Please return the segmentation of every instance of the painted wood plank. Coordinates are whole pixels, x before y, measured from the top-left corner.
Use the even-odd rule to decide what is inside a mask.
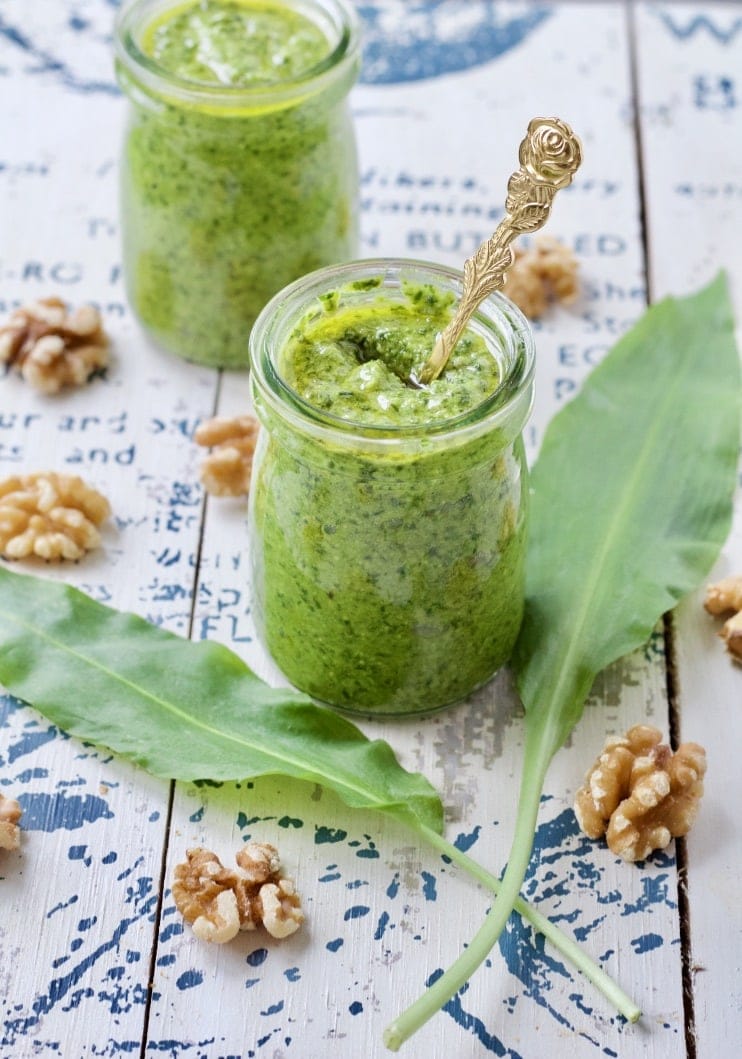
[[[153,1011],[153,1038],[163,1042],[162,1028],[189,1027],[181,1048],[174,1037],[174,1047],[186,1054],[200,1048],[205,1055],[230,1047],[229,1033],[253,1033],[257,1010],[263,1026],[271,1029],[262,1045],[257,1045],[267,1034],[250,1038],[255,1047],[309,1054],[307,1050],[316,1046],[318,1055],[327,1054],[327,1048],[335,1048],[335,1054],[349,1054],[343,1049],[361,1048],[369,1041],[363,1054],[380,1054],[377,1034],[391,1000],[397,1000],[400,992],[399,979],[392,976],[395,967],[415,966],[418,979],[423,980],[428,966],[428,953],[449,961],[464,929],[471,930],[478,921],[479,909],[470,908],[473,888],[452,879],[436,860],[422,860],[425,855],[390,826],[366,820],[362,827],[353,815],[354,830],[349,829],[347,810],[330,805],[326,795],[320,812],[311,796],[302,798],[301,790],[290,790],[285,783],[247,796],[247,791],[224,791],[224,802],[217,799],[223,795],[208,791],[210,809],[208,817],[188,822],[188,827],[181,828],[185,841],[203,835],[207,818],[209,835],[215,835],[220,842],[233,843],[266,826],[304,837],[313,829],[312,839],[295,856],[285,854],[296,875],[300,877],[303,864],[315,876],[309,890],[313,921],[316,906],[323,917],[328,903],[320,901],[321,888],[330,889],[335,885],[334,900],[337,905],[345,904],[344,912],[355,906],[349,905],[347,882],[365,893],[386,895],[375,909],[342,919],[344,934],[335,954],[341,969],[332,975],[332,988],[324,988],[318,1009],[315,990],[310,993],[302,986],[295,996],[283,1001],[290,1013],[284,1022],[279,1011],[269,1011],[284,998],[275,988],[276,982],[322,981],[327,977],[327,968],[320,960],[306,965],[315,976],[302,979],[302,968],[288,963],[290,956],[276,947],[265,948],[265,955],[249,956],[253,950],[244,945],[237,960],[246,977],[235,975],[233,955],[218,955],[224,967],[233,969],[222,978],[205,980],[219,993],[226,1029],[214,1034],[214,1044],[200,1035],[201,1028],[209,1026],[194,1015],[201,1014],[196,997],[207,1011],[213,1002],[208,991],[196,989],[199,968],[163,962],[159,974],[169,974],[173,982],[168,987],[175,998],[178,1019],[163,1018],[164,1004],[157,1000]],[[25,14],[22,23],[32,47],[17,45],[5,33],[3,61],[15,74],[35,65],[38,72],[32,76],[39,87],[38,98],[31,92],[23,96],[22,115],[32,112],[37,103],[45,121],[39,119],[30,126],[27,150],[14,154],[6,177],[7,207],[3,215],[3,268],[8,265],[7,246],[32,245],[35,250],[43,237],[43,255],[40,258],[14,256],[7,271],[14,270],[19,262],[41,264],[54,282],[73,286],[78,258],[66,256],[71,237],[79,256],[79,246],[86,247],[80,256],[89,273],[85,281],[85,296],[96,297],[105,304],[116,299],[104,281],[107,266],[116,265],[115,230],[112,225],[112,183],[108,175],[116,148],[111,137],[114,123],[110,113],[92,120],[89,106],[72,109],[68,99],[95,99],[102,109],[107,92],[94,87],[99,79],[105,85],[105,49],[91,46],[104,33],[106,4],[89,4],[87,14],[93,15],[88,34],[48,17],[43,26],[34,27]],[[564,894],[555,893],[553,880],[530,883],[537,897],[542,897],[542,905],[574,918],[580,928],[589,928],[594,919],[587,919],[586,891],[594,895],[593,918],[597,920],[612,904],[627,915],[620,917],[643,931],[629,938],[615,930],[615,916],[606,916],[586,934],[600,943],[595,952],[606,953],[620,939],[619,952],[606,958],[625,968],[627,981],[637,972],[634,949],[643,949],[642,986],[653,989],[653,981],[659,981],[655,1007],[650,1010],[649,1026],[652,1022],[666,1024],[650,1030],[648,1046],[641,1031],[629,1030],[621,1036],[613,1027],[605,1028],[605,1015],[594,1015],[577,1025],[574,1009],[590,999],[583,995],[576,1003],[564,993],[573,990],[571,983],[560,992],[554,987],[552,1010],[552,994],[543,983],[549,980],[542,976],[542,993],[534,992],[537,975],[519,967],[507,984],[512,984],[514,1000],[507,988],[504,991],[499,960],[486,972],[488,979],[482,987],[473,982],[468,993],[461,997],[460,1007],[440,1018],[469,1024],[463,1033],[457,1030],[456,1045],[463,1039],[473,1049],[472,1054],[481,1054],[482,1048],[497,1053],[499,1032],[512,1053],[519,1048],[527,1055],[530,1046],[541,1049],[546,1040],[552,1048],[566,1040],[573,1047],[575,1034],[588,1055],[596,1049],[619,1047],[622,1055],[634,1047],[636,1054],[677,1054],[680,1050],[678,1011],[666,1013],[677,998],[677,968],[670,966],[666,959],[656,963],[660,949],[664,958],[672,950],[672,916],[668,918],[668,905],[673,901],[673,865],[668,859],[626,882],[623,868],[621,871],[614,865],[603,879],[603,863],[592,850],[586,853],[573,835],[567,835],[567,874],[573,875]],[[557,400],[566,398],[583,377],[591,360],[600,356],[612,336],[637,314],[642,304],[635,199],[610,183],[615,175],[607,150],[601,169],[603,181],[579,186],[564,199],[564,211],[575,206],[569,225],[565,221],[562,231],[572,237],[590,273],[590,282],[597,285],[588,287],[589,304],[583,307],[584,314],[576,326],[566,314],[558,314],[539,334],[543,360],[549,369],[543,374],[546,386],[540,386],[544,396],[534,418],[534,428],[530,439],[534,448],[542,426]],[[120,547],[119,567],[109,587],[105,572],[95,572],[91,564],[86,569],[84,585],[100,595],[110,593],[117,604],[135,607],[157,620],[167,620],[173,628],[182,622],[189,583],[188,567],[193,563],[193,511],[176,511],[179,526],[183,517],[187,524],[176,542],[164,529],[171,521],[173,507],[190,507],[183,499],[170,503],[173,498],[166,488],[174,480],[193,481],[193,449],[183,442],[188,435],[182,424],[184,407],[189,416],[198,416],[209,408],[212,378],[207,376],[202,393],[193,399],[193,371],[169,362],[167,374],[154,373],[144,392],[157,395],[152,400],[158,413],[153,417],[165,427],[155,426],[137,409],[136,424],[125,437],[144,438],[151,449],[152,436],[168,435],[163,444],[170,444],[173,451],[162,462],[163,483],[148,484],[138,506],[134,504],[136,520],[150,518],[146,549],[137,546]],[[435,735],[426,738],[413,730],[399,734],[396,726],[378,726],[379,731],[389,731],[389,737],[400,744],[404,758],[411,767],[423,767],[446,793],[452,830],[461,828],[464,835],[468,826],[476,829],[479,820],[484,820],[473,847],[485,849],[494,867],[500,860],[504,846],[500,833],[508,830],[509,815],[500,814],[501,802],[509,794],[513,775],[517,772],[518,719],[506,711],[513,706],[502,680],[479,697],[473,710],[453,712],[430,721]],[[573,69],[567,80],[571,88],[559,83],[558,91],[550,84],[549,101],[579,126],[577,114],[590,111],[593,121],[592,141],[599,135],[601,108],[611,112],[614,141],[622,144],[621,159],[629,159],[625,166],[627,185],[633,181],[631,138],[626,116],[628,115],[623,24],[614,5],[593,6],[594,15],[585,20],[585,8],[565,7],[548,15],[533,30],[530,38],[479,69],[483,82],[470,79],[470,71],[454,71],[444,81],[460,88],[470,80],[480,114],[502,118],[502,128],[510,128],[510,140],[517,144],[521,127],[509,109],[519,104],[507,77],[499,71],[518,72],[525,54],[552,22],[561,29],[556,43],[549,49],[531,52],[531,63],[552,72],[568,64],[565,41],[578,40],[589,31],[595,50],[584,61],[585,70],[593,73],[602,67],[598,99],[576,87],[579,84]],[[50,966],[56,959],[60,970],[77,968],[78,978],[49,1013],[40,1005],[44,1023],[35,1054],[53,1049],[58,1040],[70,1041],[71,1055],[79,1045],[80,1053],[94,1045],[97,1054],[119,1054],[125,1048],[127,1033],[134,1034],[141,997],[136,994],[136,985],[141,979],[130,969],[143,963],[143,951],[131,948],[140,957],[124,965],[124,987],[130,991],[125,997],[123,986],[120,993],[106,983],[117,980],[122,946],[109,961],[113,949],[101,954],[90,965],[83,965],[84,958],[97,954],[101,939],[101,924],[89,924],[86,928],[77,927],[91,918],[89,914],[76,921],[80,905],[56,908],[50,896],[44,896],[42,906],[48,912],[47,931],[54,924],[53,944],[42,943],[40,966]],[[366,240],[371,244],[370,252],[421,254],[458,264],[460,247],[472,234],[460,223],[463,217],[481,216],[477,203],[488,202],[493,212],[501,199],[496,187],[485,186],[477,192],[470,186],[460,188],[452,200],[442,197],[438,188],[435,199],[424,199],[421,192],[416,201],[405,200],[402,205],[392,199],[376,199],[368,204],[365,220]],[[665,716],[660,668],[650,659],[648,669],[641,658],[631,660],[605,677],[574,746],[557,760],[548,788],[557,804],[567,810],[568,799],[562,796],[577,783],[585,761],[591,757],[607,727],[623,728],[645,710],[648,700],[650,715]],[[93,450],[124,453],[125,444],[119,449],[112,448],[118,437],[117,415],[141,407],[141,394],[120,390],[121,403],[114,401],[104,407],[109,418],[98,424],[89,424],[84,432],[79,423],[70,431],[74,440],[60,442],[51,431],[56,430],[60,436],[68,432],[44,408],[44,439],[39,445],[25,441],[37,420],[29,420],[28,427],[11,426],[12,438],[7,442],[3,437],[2,460],[15,466],[27,456],[61,455],[92,471],[100,469],[100,458],[92,456]],[[234,603],[230,592],[240,569],[233,569],[228,575],[218,563],[224,555],[229,562],[233,553],[232,542],[241,529],[240,514],[232,509],[228,516],[224,507],[218,517],[225,528],[224,545],[215,537],[213,567],[221,571],[212,583],[225,588],[221,596],[207,596],[209,571],[205,575],[204,603],[199,614],[207,621],[221,622],[220,637],[238,639],[246,634],[244,622],[249,619]],[[77,845],[71,861],[63,843],[55,852],[55,863],[81,863],[90,877],[95,876],[112,901],[120,899],[129,875],[117,880],[118,888],[104,888],[105,872],[112,873],[111,861],[103,867],[103,859],[114,851],[106,840],[112,834],[96,832],[83,852]],[[376,177],[366,164],[366,158],[377,159],[380,133],[364,132],[364,123],[378,117],[379,98],[398,92],[382,79],[386,76],[381,68],[377,73],[377,85],[362,90],[370,100],[365,112],[359,108],[359,123],[363,132],[364,173],[373,188]],[[73,159],[66,153],[70,141],[80,147],[74,154],[74,164],[63,165],[54,174],[65,186],[78,188],[79,197],[69,207],[70,199],[64,201],[70,215],[58,217],[58,202],[51,202],[43,187],[50,187],[53,181],[34,192],[30,181],[42,178],[50,159],[58,156]],[[419,104],[413,114],[418,138],[409,143],[409,162],[436,159],[431,133],[436,131],[433,119],[418,120],[426,112]],[[457,886],[455,899],[457,918],[434,942],[430,935],[431,908],[443,907],[443,884]],[[11,723],[21,727],[12,729],[12,738],[29,745],[31,737],[45,734],[41,723],[27,711],[12,710]],[[97,782],[123,784],[122,775],[128,775],[120,762],[102,762],[103,771],[84,775],[85,792],[94,791]],[[33,287],[39,269],[20,270],[25,279],[4,275],[4,291],[23,296],[27,283]],[[178,797],[182,799],[181,817],[201,813],[204,790],[185,789]],[[321,872],[334,872],[330,857],[320,863],[317,851],[339,847],[342,853],[340,878],[320,882]],[[293,822],[303,818],[298,815],[266,819],[273,816],[276,801],[281,805],[297,802],[303,810],[307,799],[310,803],[303,828]],[[176,959],[180,960],[188,941],[170,930],[173,912],[166,907],[163,921],[164,945],[180,945]],[[140,772],[127,791],[130,799],[118,802],[118,793],[108,805],[116,805],[117,819],[128,814],[118,806],[128,808],[147,782]],[[389,983],[379,992],[376,981],[372,985],[366,971],[369,951],[376,957],[375,969],[380,964],[387,968]],[[23,213],[13,208],[19,201],[35,217],[55,215],[55,225],[34,226],[32,243]],[[27,935],[19,929],[9,940],[10,963],[23,962]],[[379,931],[384,912],[388,914],[380,939],[353,934],[378,912],[374,934]],[[506,1011],[493,1030],[486,1018],[493,1011],[492,996],[499,988],[501,1005]],[[453,172],[452,158],[469,161],[462,143],[447,144],[447,163]],[[52,46],[62,48],[65,62],[60,66],[44,63],[45,50]],[[510,155],[503,153],[504,164],[487,156],[487,172],[497,168],[506,179]],[[521,100],[524,121],[538,108],[542,98]],[[134,490],[126,483],[125,463],[118,464],[121,495],[129,497]],[[95,233],[103,242],[94,253],[80,238],[85,229],[89,238]],[[137,804],[148,806],[161,803],[160,785]],[[596,218],[609,212],[616,219],[615,231],[606,231]],[[515,963],[523,951],[520,935],[510,946],[511,963]],[[538,1026],[538,1045],[529,1026],[534,1009],[544,1019]],[[317,1020],[317,1010],[329,1012],[315,1033],[313,1022],[306,1027],[302,1023],[308,1017]],[[17,413],[28,395],[23,390],[16,404],[17,389],[2,392],[13,393],[12,413]],[[543,839],[546,852],[542,859],[554,855],[548,843],[559,833],[556,825]],[[43,776],[31,776],[28,781],[39,785],[28,790],[47,792]],[[339,917],[320,919],[323,939]],[[34,751],[34,767],[50,767],[37,746]],[[377,851],[384,849],[384,865],[376,867],[382,857],[359,856],[360,852],[373,853],[372,840]],[[49,131],[43,150],[37,157],[40,126]],[[399,222],[407,216],[424,218],[416,229]],[[244,1005],[245,989],[266,1002]],[[504,717],[493,718],[492,703],[505,703]],[[117,339],[130,333],[130,326],[124,321],[117,327]],[[358,873],[358,861],[368,861],[375,872]],[[173,383],[172,372],[184,371],[188,382]],[[25,1047],[26,1041],[18,1037],[6,1054],[18,1055],[18,1041]],[[612,240],[617,235],[626,239],[625,232],[631,232],[627,248]],[[35,982],[30,994],[37,1001],[45,995]],[[146,871],[128,860],[126,867],[146,877]],[[240,648],[253,660],[258,653],[244,643]],[[491,781],[492,786],[483,795],[481,774]],[[325,836],[347,830],[345,836],[332,842]],[[20,144],[17,121],[13,124],[14,137],[7,140]],[[73,942],[83,939],[82,946],[70,944],[71,956],[64,947],[72,936]],[[98,1005],[98,1018],[80,1018]],[[560,811],[545,823],[565,822]],[[369,1010],[374,1011],[374,1027],[366,1028]],[[363,971],[358,998],[352,990],[358,985],[355,979]],[[67,46],[79,40],[86,46],[79,51]],[[411,911],[399,910],[402,893]],[[582,215],[590,216],[590,224],[577,227]],[[93,164],[89,141],[96,143],[96,160]],[[29,874],[36,878],[41,874],[35,861]],[[442,218],[439,227],[430,226],[430,217]],[[615,881],[621,877],[621,896],[617,899]],[[243,1011],[244,1024],[239,1023],[233,1012]],[[220,599],[210,612],[206,600]],[[230,991],[234,974],[241,987]],[[259,819],[249,824],[251,806]],[[34,406],[23,407],[24,415],[34,414]],[[148,852],[145,866],[150,871],[153,858]],[[426,97],[425,103],[438,103],[438,96]],[[445,220],[461,210],[458,222]],[[557,1022],[567,1010],[568,1025]],[[56,91],[40,92],[41,82]],[[83,911],[95,913],[95,904],[88,904]],[[118,545],[107,541],[112,557]],[[7,890],[20,903],[26,897]],[[447,245],[446,237],[453,236],[458,241]],[[432,1050],[440,1039],[435,1035],[430,1045]],[[498,72],[498,76],[485,79],[483,74]],[[108,470],[100,480],[108,483],[110,476]],[[408,53],[408,61],[414,66],[414,53]],[[565,335],[571,340],[566,349],[562,340]],[[85,159],[80,179],[79,158]],[[416,1047],[427,1048],[430,1037]],[[6,20],[12,2],[2,12]],[[80,403],[79,414],[90,411]],[[577,902],[577,915],[568,901]],[[652,950],[656,937],[663,943]],[[596,1044],[589,1041],[589,1032],[593,1032]],[[207,967],[210,976],[217,961]],[[384,13],[393,21],[394,10]],[[335,831],[329,831],[329,823],[336,823]],[[173,954],[163,948],[161,957]],[[117,1010],[106,1010],[106,1005],[117,1006]],[[406,172],[399,186],[406,186]],[[389,945],[388,939],[395,938],[396,946]],[[435,903],[430,896],[433,892],[439,897]],[[409,972],[405,971],[404,982],[408,984]],[[468,167],[462,164],[460,172],[466,173]],[[27,1027],[26,1038],[35,1030]],[[173,466],[172,479],[166,467]],[[552,813],[548,802],[544,813]],[[228,615],[232,606],[235,621]],[[204,959],[202,951],[193,958]],[[622,690],[633,684],[634,691]],[[95,285],[87,279],[95,275]],[[599,878],[591,882],[594,871]],[[386,891],[383,884],[391,878]],[[573,15],[570,23],[564,15]],[[56,90],[65,85],[65,93]],[[463,135],[463,129],[457,129],[457,135]],[[71,769],[69,758],[63,761]],[[501,764],[490,774],[496,762]],[[328,832],[316,829],[328,826]],[[576,1020],[572,1029],[569,1018]],[[142,895],[142,903],[146,901],[146,892]],[[424,870],[433,880],[423,876]],[[484,895],[476,895],[484,903]],[[108,923],[115,925],[115,916]]]
[[[727,269],[736,310],[738,342],[742,337],[742,258],[740,254],[742,179],[742,3],[721,5],[642,4],[637,13],[640,97],[652,289],[653,297],[692,290],[707,282],[721,266]],[[742,743],[742,669],[729,660],[715,634],[719,626],[702,609],[703,592],[697,592],[679,607],[676,624],[677,666],[682,737],[702,742],[709,755],[709,773],[702,815],[687,841],[690,947],[689,962],[695,1008],[695,1041],[699,1059],[725,1054],[742,1033],[742,985],[739,954],[742,947],[742,915],[737,898],[742,861],[735,810],[742,794],[736,748]],[[742,490],[737,498],[735,523],[711,580],[742,571]]]
[[[157,352],[142,339],[124,304],[119,265],[116,178],[123,101],[93,82],[110,83],[110,4],[87,4],[88,29],[70,29],[78,5],[28,5],[10,2],[0,11],[0,266],[2,309],[55,292],[75,303],[92,299],[101,305],[115,347],[110,372],[78,392],[43,398],[13,375],[0,380],[0,476],[49,469],[81,475],[109,496],[115,516],[104,532],[104,548],[79,563],[56,567],[22,562],[15,567],[80,586],[101,600],[138,612],[176,631],[187,632],[202,504],[190,436],[194,423],[212,410],[215,376]],[[0,789],[23,804],[22,843],[19,853],[3,856],[0,868],[3,915],[0,930],[0,1055],[5,1059],[47,1055],[72,1057],[138,1054],[143,1028],[170,787],[108,753],[67,738],[33,711],[0,694]]]
[[[557,311],[539,326],[538,396],[528,441],[533,454],[547,418],[577,389],[590,368],[644,308],[643,269],[631,111],[628,45],[624,9],[616,4],[511,6],[532,23],[513,47],[456,65],[449,43],[440,47],[447,12],[465,5],[422,5],[409,15],[400,3],[377,5],[374,32],[388,44],[353,97],[362,153],[364,254],[426,257],[458,266],[496,223],[520,138],[531,115],[547,110],[571,120],[585,140],[587,161],[574,189],[565,194],[555,210],[552,230],[573,244],[580,256],[585,282],[584,300],[574,313]],[[148,1046],[154,1050],[173,1040],[176,1055],[201,1047],[210,1055],[382,1056],[381,1029],[422,988],[429,976],[452,961],[480,922],[489,898],[393,823],[343,808],[330,794],[277,779],[220,788],[184,786],[176,791],[167,878],[189,845],[205,842],[228,860],[247,837],[276,842],[295,876],[310,914],[306,931],[283,944],[246,934],[227,952],[206,949],[187,931],[160,946]],[[578,837],[570,807],[574,790],[606,736],[647,717],[668,728],[661,638],[648,647],[601,677],[572,745],[557,757],[549,777],[538,838],[539,855],[526,887],[531,899],[584,939],[589,949],[646,1006],[643,1024],[628,1029],[551,953],[532,948],[530,933],[517,921],[466,990],[406,1047],[409,1056],[558,1055],[685,1056],[674,860],[671,851],[638,869],[617,863],[603,848]],[[522,750],[519,711],[505,673],[466,704],[422,722],[362,723],[363,730],[391,741],[405,766],[423,770],[441,790],[448,814],[447,833],[496,871],[506,857]],[[281,680],[255,641],[249,612],[244,504],[209,501],[195,627],[232,645],[262,676]],[[225,379],[219,409],[225,415],[245,410],[248,391],[244,379]],[[428,66],[433,32],[449,74]],[[484,19],[491,6],[466,4],[471,20]],[[166,897],[163,923],[175,913]]]

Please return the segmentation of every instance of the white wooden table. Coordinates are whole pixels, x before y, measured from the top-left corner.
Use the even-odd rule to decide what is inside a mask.
[[[382,1028],[475,933],[489,897],[392,821],[348,809],[326,791],[275,778],[237,785],[168,785],[101,750],[66,737],[31,709],[0,693],[0,789],[24,806],[22,850],[0,859],[0,1057],[167,1056],[176,1059],[372,1059],[383,1056]],[[519,140],[532,115],[553,112],[571,122],[584,141],[585,163],[575,184],[556,204],[551,231],[575,247],[585,288],[575,310],[554,310],[538,328],[538,396],[527,439],[532,457],[549,416],[576,392],[586,374],[652,299],[692,291],[725,266],[742,316],[742,3],[497,3],[484,0],[368,0],[366,72],[353,97],[361,154],[364,256],[401,255],[458,264],[495,225]],[[681,605],[668,631],[600,677],[578,730],[550,769],[526,894],[540,910],[561,921],[643,1006],[643,1020],[629,1027],[515,917],[490,959],[460,995],[404,1048],[408,1057],[638,1057],[720,1059],[742,1050],[740,788],[742,670],[727,659],[698,594]],[[184,635],[222,639],[270,680],[280,680],[253,639],[245,558],[245,505],[203,500],[191,434],[200,418],[245,409],[248,379],[183,364],[148,345],[126,307],[119,268],[116,172],[124,104],[112,82],[110,34],[116,0],[1,0],[0,13],[0,311],[50,293],[100,303],[116,348],[108,378],[56,399],[39,397],[15,377],[0,378],[0,475],[51,468],[81,474],[108,494],[116,512],[101,551],[78,565],[37,568]],[[578,835],[571,807],[574,790],[605,737],[645,718],[674,735],[703,742],[711,760],[704,806],[693,835],[637,868]],[[495,872],[507,856],[522,749],[521,715],[505,673],[470,702],[426,720],[362,726],[392,742],[406,768],[424,771],[442,793],[449,834]],[[183,928],[168,889],[173,867],[190,845],[205,844],[228,860],[247,837],[276,843],[305,900],[307,927],[285,943],[251,933],[224,947],[208,947]],[[742,570],[742,504],[717,568],[718,575]]]

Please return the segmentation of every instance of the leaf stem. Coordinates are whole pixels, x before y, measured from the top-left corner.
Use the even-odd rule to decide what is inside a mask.
[[[606,998],[617,1011],[630,1022],[636,1022],[641,1014],[641,1010],[627,993],[567,934],[523,898],[519,896],[514,905],[514,910],[548,940],[561,955],[582,973]],[[428,842],[492,892],[499,895],[502,882],[481,865],[431,829],[424,826],[421,831]]]
[[[384,1044],[392,1051],[396,1051],[456,994],[486,958],[499,937],[513,909],[528,866],[543,780],[543,771],[540,778],[535,772],[533,763],[526,751],[514,836],[510,857],[495,900],[488,912],[482,925],[468,946],[441,977],[436,980],[421,996],[386,1028],[383,1035]]]
[[[498,939],[514,907],[533,923],[533,912],[518,895],[530,860],[541,794],[546,772],[553,753],[550,728],[527,725],[526,745],[518,806],[510,857],[503,878],[496,889],[497,896],[477,934],[448,970],[429,987],[426,992],[387,1027],[383,1034],[384,1043],[391,1051],[395,1051],[454,996],[486,958]],[[576,950],[576,964],[588,977],[602,988],[602,978],[606,977],[609,989],[603,989],[629,1021],[636,1021],[640,1013],[635,1004],[571,942],[570,959]],[[560,941],[564,936],[549,923],[547,936]],[[438,849],[449,844],[436,836],[434,843]],[[457,855],[452,858],[470,870]],[[484,881],[480,870],[472,873]],[[446,853],[451,856],[450,848],[446,848]]]

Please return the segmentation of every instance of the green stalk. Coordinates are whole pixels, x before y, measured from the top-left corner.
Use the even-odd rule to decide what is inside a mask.
[[[514,835],[509,861],[495,900],[488,913],[483,924],[469,945],[442,976],[419,998],[387,1027],[383,1034],[384,1043],[391,1051],[395,1051],[445,1005],[469,979],[493,948],[519,899],[519,892],[527,870],[531,855],[541,794],[547,769],[554,751],[549,725],[539,726],[527,725],[526,746]],[[634,1007],[629,1000],[633,1014]]]
[[[629,1022],[636,1022],[641,1014],[641,1010],[627,993],[568,935],[520,896],[514,903],[514,910],[550,942],[557,951],[589,980],[606,998],[613,1007]],[[493,893],[500,894],[502,882],[478,863],[431,829],[424,827],[421,831],[428,842]]]

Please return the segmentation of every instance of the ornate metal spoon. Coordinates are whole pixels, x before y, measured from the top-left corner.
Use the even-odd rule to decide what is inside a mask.
[[[533,118],[519,149],[520,169],[509,177],[506,204],[506,216],[494,233],[464,264],[464,283],[462,296],[453,319],[438,336],[433,350],[415,382],[422,385],[432,382],[442,372],[452,351],[476,308],[487,295],[501,288],[507,271],[513,263],[514,254],[510,244],[516,236],[537,231],[547,222],[556,191],[569,185],[581,162],[581,144],[569,126],[558,118]]]

